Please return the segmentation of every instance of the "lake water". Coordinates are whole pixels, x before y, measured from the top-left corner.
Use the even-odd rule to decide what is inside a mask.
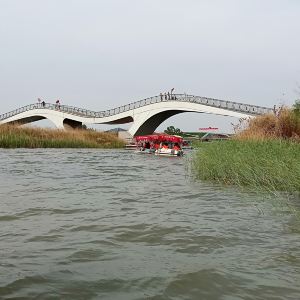
[[[142,155],[130,151],[116,150],[39,150],[2,150],[0,152],[0,299],[156,299],[300,299],[300,208],[296,206],[297,199],[289,199],[289,205],[285,205],[285,199],[264,199],[256,194],[246,193],[236,189],[192,180],[187,165],[187,158],[170,158]]]

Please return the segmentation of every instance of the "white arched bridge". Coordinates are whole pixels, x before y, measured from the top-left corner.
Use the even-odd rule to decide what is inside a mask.
[[[22,107],[10,112],[0,115],[0,124],[8,123],[25,124],[44,119],[47,119],[53,122],[57,128],[63,129],[70,128],[78,128],[85,124],[121,124],[133,122],[128,132],[133,136],[153,133],[160,124],[170,117],[177,114],[185,112],[192,112],[213,114],[241,118],[269,113],[274,111],[270,108],[241,103],[197,96],[182,94],[174,94],[166,97],[162,95],[151,97],[109,110],[97,112],[71,106],[46,103],[40,103],[32,104]]]

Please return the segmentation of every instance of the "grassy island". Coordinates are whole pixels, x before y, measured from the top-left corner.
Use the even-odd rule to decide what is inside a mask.
[[[261,116],[248,120],[241,121],[237,129],[239,131],[232,140],[208,143],[201,143],[197,152],[194,158],[193,165],[197,178],[204,180],[214,180],[222,183],[274,191],[279,191],[300,192],[300,105],[296,103],[293,109],[284,108],[277,111],[273,114]]]
[[[0,125],[0,148],[119,148],[124,146],[124,142],[121,140],[113,133],[99,132],[92,130],[87,130],[79,129],[67,131],[55,129],[46,129],[30,127],[23,127],[11,125]]]

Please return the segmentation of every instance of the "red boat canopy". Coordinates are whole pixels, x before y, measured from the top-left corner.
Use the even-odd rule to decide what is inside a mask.
[[[166,134],[152,134],[154,135],[136,136],[135,138],[137,143],[138,142],[142,141],[145,142],[168,142],[177,143],[181,143],[183,142],[183,138],[179,136],[170,135]]]

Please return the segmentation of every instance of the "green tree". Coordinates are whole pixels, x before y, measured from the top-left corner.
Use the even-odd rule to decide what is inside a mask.
[[[181,135],[184,133],[178,128],[173,127],[175,126],[170,126],[164,131],[166,134],[175,135]]]

